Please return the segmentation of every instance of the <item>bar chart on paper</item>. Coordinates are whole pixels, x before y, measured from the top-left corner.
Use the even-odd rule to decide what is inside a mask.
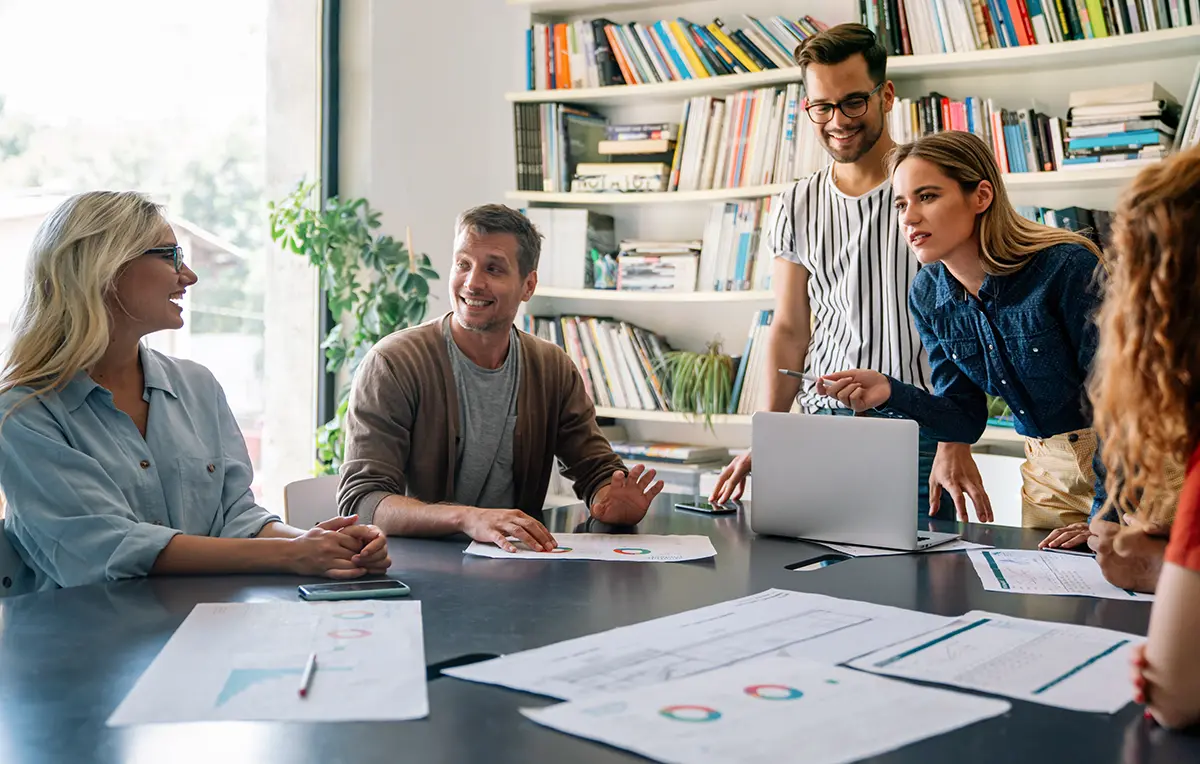
[[[329,721],[420,719],[428,714],[420,602],[354,602],[197,604],[108,721],[109,727],[140,723],[222,720]],[[298,693],[310,655],[318,656],[304,698]]]

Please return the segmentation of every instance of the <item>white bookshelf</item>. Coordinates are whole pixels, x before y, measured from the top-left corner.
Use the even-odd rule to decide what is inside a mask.
[[[557,299],[587,302],[668,303],[763,303],[768,305],[774,301],[773,293],[766,290],[677,292],[628,291],[589,289],[571,289],[551,287],[539,287],[532,298]]]
[[[1071,90],[1156,80],[1182,100],[1200,56],[1200,24],[1189,27],[1052,44],[937,55],[893,56],[888,59],[888,77],[896,82],[898,95],[908,97],[937,91],[958,99],[970,95],[996,99],[997,105],[1010,109],[1034,107],[1046,113],[1065,117]],[[674,347],[698,350],[719,335],[726,354],[741,355],[753,311],[774,305],[770,291],[636,294],[602,290],[576,290],[539,287],[528,309],[533,313],[605,315],[662,333]],[[656,193],[555,193],[509,190],[505,197],[517,204],[598,208],[616,219],[618,238],[684,240],[700,238],[709,202],[767,198],[787,189],[789,183],[731,189]],[[674,82],[575,89],[517,91],[504,94],[509,103],[560,103],[584,105],[606,114],[612,122],[678,122],[681,104],[694,96],[723,96],[740,91],[783,85],[801,80],[799,67]],[[796,16],[808,13],[830,25],[857,20],[858,3],[848,0],[601,0],[505,0],[539,19],[609,18],[619,23],[683,16],[695,21],[746,14]],[[1073,206],[1112,209],[1120,192],[1142,168],[1135,166],[1008,174],[1003,179],[1016,204],[1034,204],[1055,208]],[[734,449],[750,445],[750,416],[714,415],[710,429],[701,415],[600,407],[596,415],[616,419],[629,430],[629,437],[724,445]],[[988,427],[978,445],[1009,453],[1018,453],[1024,440],[1010,428]]]
[[[1032,72],[1046,73],[1095,65],[1107,67],[1135,63],[1150,63],[1178,56],[1196,55],[1200,48],[1200,25],[1181,28],[1053,44],[934,55],[895,56],[888,59],[888,76],[894,80],[935,77],[958,77],[968,75],[1013,75]],[[517,91],[506,94],[507,100],[516,103],[570,103],[595,106],[657,102],[681,102],[694,96],[728,94],[743,90],[787,84],[801,80],[799,67],[661,83],[612,86],[595,88]],[[1098,86],[1098,81],[1063,84],[1069,88]]]

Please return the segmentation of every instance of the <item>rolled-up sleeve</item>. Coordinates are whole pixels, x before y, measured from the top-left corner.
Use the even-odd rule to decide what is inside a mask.
[[[222,510],[224,522],[220,534],[223,538],[244,538],[255,537],[267,525],[273,522],[281,522],[281,518],[258,505],[251,489],[253,474],[252,464],[244,438],[223,392],[218,386],[217,416],[224,462],[224,480],[222,490]]]
[[[60,586],[66,587],[148,575],[162,550],[180,530],[139,521],[117,485],[95,459],[70,446],[58,424],[40,403],[32,402],[12,412],[0,431],[0,478],[8,508],[7,527],[32,563]]]

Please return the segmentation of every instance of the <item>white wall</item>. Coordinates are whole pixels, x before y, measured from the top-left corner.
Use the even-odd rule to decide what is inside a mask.
[[[529,14],[498,0],[440,0],[433,2],[382,0],[344,0],[343,4],[340,196],[363,196],[382,213],[383,231],[403,240],[406,225],[412,228],[414,249],[429,255],[443,279],[433,286],[430,315],[447,309],[445,277],[450,263],[454,221],[458,213],[475,204],[504,201],[504,192],[513,186],[512,108],[504,100],[504,92],[524,88],[523,40]]]

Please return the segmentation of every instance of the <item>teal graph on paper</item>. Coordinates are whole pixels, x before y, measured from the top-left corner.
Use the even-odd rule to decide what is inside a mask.
[[[298,677],[303,675],[304,667],[290,667],[288,668],[260,668],[232,669],[224,685],[215,702],[216,707],[220,707],[233,700],[236,696],[256,685],[283,677],[293,676]],[[320,666],[319,672],[338,671],[349,671],[351,667],[332,667]]]

